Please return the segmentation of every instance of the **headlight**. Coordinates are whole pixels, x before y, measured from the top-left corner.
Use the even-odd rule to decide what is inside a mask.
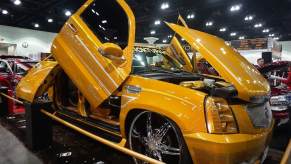
[[[231,109],[225,99],[222,98],[208,97],[205,103],[205,111],[207,124],[208,132],[211,133],[216,133],[220,134],[229,133],[238,133],[238,130],[235,118]]]

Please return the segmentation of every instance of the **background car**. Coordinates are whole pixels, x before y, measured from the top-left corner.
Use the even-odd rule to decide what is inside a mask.
[[[291,63],[291,62],[287,61],[277,61],[262,67],[258,67],[258,69],[264,76],[269,81],[271,88],[271,94],[270,103],[272,111],[274,118],[275,119],[278,126],[288,123],[290,121],[289,114],[290,116],[291,101],[290,96],[291,98],[290,86],[288,86],[288,84],[284,83],[288,77],[288,68],[290,67]]]
[[[27,72],[27,71],[34,66],[37,62],[32,60],[29,58],[21,56],[0,56],[0,85],[8,88],[8,95],[12,97],[15,97],[15,89],[18,83],[21,79]],[[8,108],[9,114],[15,114],[24,113],[24,108],[22,105],[18,104],[11,100],[9,100],[8,103]]]

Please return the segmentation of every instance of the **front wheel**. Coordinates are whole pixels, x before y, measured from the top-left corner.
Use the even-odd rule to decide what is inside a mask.
[[[167,118],[158,114],[146,111],[145,111],[138,114],[133,120],[130,127],[128,136],[130,149],[137,152],[158,160],[167,163],[183,164],[188,163],[192,163],[190,156],[182,135],[179,129],[176,124]],[[141,164],[146,162],[134,158],[134,162],[137,164]]]

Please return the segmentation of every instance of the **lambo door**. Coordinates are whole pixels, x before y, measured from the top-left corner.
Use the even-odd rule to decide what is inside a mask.
[[[173,58],[177,60],[179,63],[183,65],[183,69],[186,71],[190,72],[195,71],[195,65],[196,64],[192,63],[192,60],[187,53],[183,47],[183,46],[181,43],[182,38],[179,35],[175,34],[172,39],[170,43],[170,45],[167,49],[168,54]],[[179,15],[177,24],[181,25],[187,28],[188,28],[188,26],[185,21],[181,16],[180,17]]]
[[[124,0],[88,0],[66,23],[53,43],[52,50],[54,56],[58,63],[89,102],[95,108],[101,104],[105,100],[119,87],[130,74],[131,70],[132,55],[135,37],[135,19],[131,10]],[[101,47],[105,44],[111,43],[122,49],[123,62],[116,62],[106,57]]]

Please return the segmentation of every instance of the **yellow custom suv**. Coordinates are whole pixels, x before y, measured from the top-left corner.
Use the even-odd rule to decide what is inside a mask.
[[[162,48],[134,46],[135,38],[135,18],[130,8],[124,0],[88,0],[66,23],[55,39],[52,46],[52,53],[56,61],[43,61],[38,64],[22,79],[17,88],[17,96],[21,99],[32,104],[37,102],[52,87],[53,91],[54,116],[67,121],[99,136],[135,151],[166,163],[199,163],[203,164],[212,163],[253,163],[265,158],[267,146],[271,134],[273,123],[268,101],[270,89],[268,83],[252,65],[230,47],[220,38],[182,26],[170,23],[166,25],[176,33],[171,45]],[[178,58],[185,53],[181,45],[176,41],[178,36],[183,38],[211,64],[219,74],[220,78],[212,77],[184,71],[185,65],[178,62]],[[144,163],[139,160],[134,158],[135,163]]]

